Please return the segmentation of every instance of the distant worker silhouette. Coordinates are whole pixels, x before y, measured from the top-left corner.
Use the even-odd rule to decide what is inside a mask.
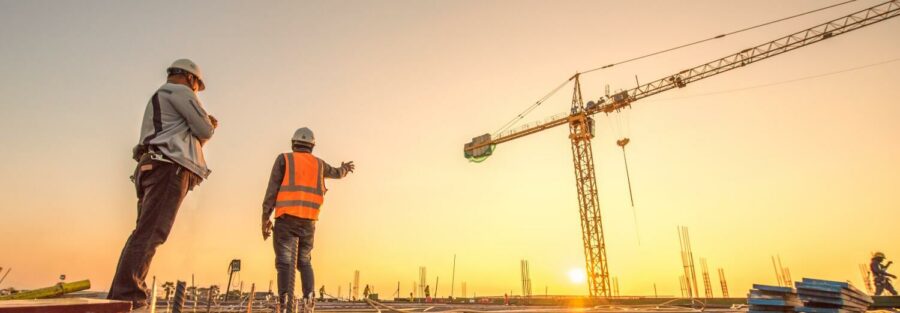
[[[874,281],[876,288],[875,295],[880,296],[884,290],[886,290],[893,295],[895,296],[899,295],[892,285],[890,278],[897,278],[896,276],[887,272],[888,267],[892,264],[892,261],[888,261],[885,265],[880,264],[885,260],[885,254],[881,252],[876,252],[873,256],[870,266],[870,270],[874,276]]]

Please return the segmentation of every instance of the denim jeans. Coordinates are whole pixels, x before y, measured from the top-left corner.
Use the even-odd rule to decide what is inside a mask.
[[[311,260],[311,251],[313,247],[315,228],[315,221],[282,214],[275,222],[273,238],[279,297],[282,307],[286,306],[285,299],[291,301],[294,297],[295,270],[299,271],[301,275],[303,298],[313,297],[314,293],[314,275]],[[292,312],[291,302],[287,302],[288,312]]]

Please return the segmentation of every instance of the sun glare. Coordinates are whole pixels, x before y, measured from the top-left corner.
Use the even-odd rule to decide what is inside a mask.
[[[586,280],[586,275],[583,269],[579,268],[573,268],[568,271],[568,275],[570,282],[574,283],[575,284],[581,284],[585,282]]]

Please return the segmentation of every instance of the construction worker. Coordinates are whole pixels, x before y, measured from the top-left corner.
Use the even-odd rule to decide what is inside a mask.
[[[325,287],[326,286],[322,285],[319,290],[319,299],[320,301],[324,301],[325,293]]]
[[[158,246],[165,242],[173,225],[179,207],[186,194],[210,174],[204,158],[203,146],[212,136],[219,122],[206,112],[197,96],[197,92],[205,90],[203,75],[199,67],[189,59],[178,59],[167,70],[167,82],[156,90],[147,104],[140,132],[139,144],[133,149],[133,157],[138,163],[132,177],[138,196],[136,226],[124,245],[108,295],[109,299],[131,301],[135,309],[148,305],[149,291],[145,282],[151,261]]]
[[[296,130],[292,138],[292,152],[279,155],[272,169],[267,190],[263,201],[262,232],[264,240],[272,233],[273,223],[270,219],[274,210],[275,217],[273,242],[275,253],[279,298],[282,308],[287,308],[289,312],[293,312],[291,305],[284,305],[294,298],[294,284],[295,270],[300,270],[305,311],[311,311],[314,306],[314,275],[311,263],[311,251],[313,247],[315,228],[326,190],[324,178],[341,179],[354,170],[353,162],[343,162],[340,168],[335,168],[311,154],[316,143],[313,132],[308,128],[304,127]]]
[[[870,270],[874,276],[874,281],[876,288],[875,295],[880,296],[884,290],[886,290],[893,295],[895,296],[899,295],[892,285],[890,278],[896,278],[898,277],[887,272],[888,267],[893,264],[891,260],[884,265],[880,264],[885,260],[885,254],[881,252],[876,252],[871,259]]]

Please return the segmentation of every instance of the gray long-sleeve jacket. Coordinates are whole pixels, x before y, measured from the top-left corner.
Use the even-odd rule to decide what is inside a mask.
[[[150,146],[176,163],[205,179],[210,173],[204,157],[202,148],[203,144],[213,136],[214,128],[208,114],[204,109],[195,92],[186,86],[178,84],[166,83],[158,89],[156,93],[147,104],[141,128],[139,143]]]
[[[262,206],[263,210],[262,219],[264,221],[268,220],[271,216],[275,207],[277,195],[284,179],[285,171],[285,159],[282,154],[279,154],[273,166]],[[319,159],[323,175],[326,178],[339,179],[344,177],[348,174],[347,170],[341,167],[336,168]],[[294,152],[310,153],[310,150],[300,149],[295,149]]]

